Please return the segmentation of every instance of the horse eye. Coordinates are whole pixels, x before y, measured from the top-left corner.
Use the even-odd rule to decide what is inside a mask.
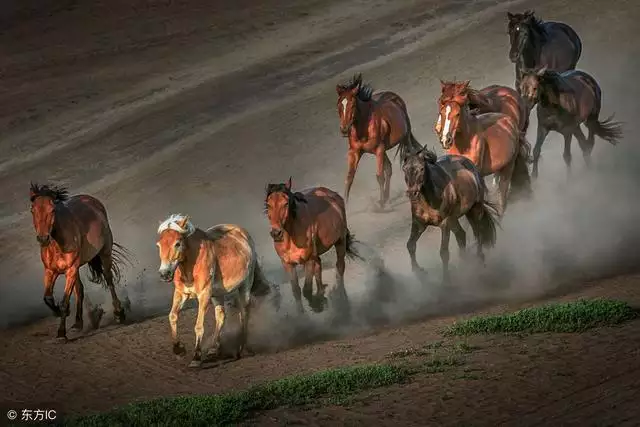
[[[175,248],[180,248],[181,246],[181,241],[177,241],[174,245]]]

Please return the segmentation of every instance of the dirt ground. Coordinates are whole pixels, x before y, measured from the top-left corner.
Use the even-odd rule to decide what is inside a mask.
[[[0,315],[0,407],[52,407],[64,413],[91,412],[156,396],[221,392],[296,373],[381,359],[393,351],[439,339],[436,331],[457,313],[512,308],[553,294],[621,297],[639,304],[638,276],[621,274],[637,271],[640,204],[636,201],[640,147],[637,143],[640,87],[632,83],[640,68],[640,46],[637,42],[640,2],[622,0],[611,4],[595,0],[576,3],[557,0],[528,1],[458,0],[453,2],[368,0],[286,2],[282,0],[154,1],[15,1],[0,11]],[[439,149],[432,130],[440,79],[470,79],[477,88],[496,83],[513,85],[514,73],[508,58],[505,13],[532,7],[545,19],[569,22],[581,35],[584,47],[579,67],[593,74],[603,88],[603,117],[613,113],[625,123],[625,141],[614,148],[599,140],[593,153],[595,169],[585,172],[579,149],[574,143],[574,172],[567,178],[559,136],[551,135],[545,144],[533,201],[511,205],[501,226],[497,244],[483,269],[461,263],[453,250],[454,282],[448,289],[439,285],[438,231],[428,231],[419,243],[418,258],[430,274],[419,280],[409,273],[405,244],[410,225],[399,164],[393,160],[392,207],[386,212],[373,212],[371,205],[377,193],[373,159],[363,158],[352,191],[348,212],[350,228],[367,247],[384,258],[390,280],[375,284],[364,266],[349,263],[346,283],[356,314],[352,324],[334,325],[328,312],[295,320],[285,315],[292,308],[291,294],[272,246],[262,209],[265,184],[293,177],[295,188],[321,184],[342,191],[346,144],[338,133],[335,84],[358,71],[377,89],[392,89],[406,100],[417,140]],[[518,339],[477,338],[468,364],[481,370],[476,380],[438,373],[364,396],[348,408],[330,407],[308,410],[280,409],[253,420],[261,424],[402,423],[409,425],[541,425],[613,425],[636,424],[638,322],[621,327],[574,336],[540,336]],[[253,234],[269,278],[280,282],[285,302],[284,314],[257,313],[251,333],[261,350],[256,356],[195,373],[171,355],[166,315],[172,289],[156,279],[155,229],[157,222],[174,212],[187,213],[202,228],[227,221],[241,224]],[[128,326],[110,325],[110,301],[98,286],[89,286],[88,297],[108,311],[99,330],[75,336],[64,346],[53,341],[57,324],[42,304],[42,269],[27,207],[28,181],[67,183],[72,193],[89,192],[105,202],[116,240],[136,255],[119,294],[132,302]],[[186,311],[178,326],[187,346],[193,343],[193,311]],[[388,304],[375,300],[374,285],[397,289],[397,301]],[[326,278],[331,281],[333,254],[328,255]],[[534,142],[536,122],[534,112],[528,138]]]

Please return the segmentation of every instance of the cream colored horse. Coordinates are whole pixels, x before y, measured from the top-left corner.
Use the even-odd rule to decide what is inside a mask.
[[[264,276],[259,264],[253,240],[246,230],[236,225],[222,224],[212,227],[205,231],[195,227],[186,215],[173,214],[160,224],[157,232],[159,236],[157,244],[161,263],[159,273],[163,280],[174,283],[173,303],[169,316],[174,353],[179,356],[184,355],[185,349],[177,335],[177,325],[178,315],[184,304],[190,297],[198,300],[198,312],[195,327],[196,338],[194,355],[189,367],[199,367],[202,362],[202,340],[204,332],[204,317],[212,301],[215,309],[215,329],[213,337],[213,345],[206,356],[216,356],[220,347],[220,334],[225,322],[225,298],[232,298],[239,311],[239,317],[241,325],[241,336],[236,352],[236,358],[240,358],[246,347],[251,297],[265,297],[271,293],[276,312],[279,308],[279,290],[276,285],[269,283]]]

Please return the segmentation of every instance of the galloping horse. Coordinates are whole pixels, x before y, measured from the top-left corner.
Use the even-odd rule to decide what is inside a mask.
[[[412,133],[410,120],[405,103],[399,95],[389,91],[382,91],[374,94],[371,86],[362,82],[362,76],[358,73],[349,83],[336,85],[338,97],[337,106],[340,122],[340,130],[344,137],[348,137],[349,145],[347,156],[348,170],[345,182],[345,199],[347,204],[350,191],[360,159],[363,153],[367,153],[376,155],[377,171],[376,175],[380,190],[380,198],[379,203],[382,208],[389,199],[390,181],[392,174],[392,165],[385,151],[397,146],[396,157],[399,152],[402,158],[408,150],[421,148]]]
[[[464,215],[468,219],[477,242],[477,256],[484,263],[483,248],[494,246],[496,239],[496,229],[495,208],[485,199],[486,189],[484,182],[474,164],[466,157],[455,155],[446,155],[439,158],[426,147],[420,151],[407,156],[402,164],[407,189],[406,193],[410,201],[412,218],[411,233],[406,245],[410,256],[413,271],[421,270],[416,259],[416,243],[429,225],[440,227],[441,231],[441,241],[440,254],[443,265],[443,273],[445,282],[449,280],[449,241],[452,230],[462,253],[466,250],[466,234],[459,222],[459,218]]]
[[[322,268],[320,256],[335,246],[336,256],[337,289],[346,301],[346,291],[344,285],[345,257],[363,259],[352,246],[355,241],[347,226],[344,199],[335,192],[325,187],[315,187],[297,192],[292,191],[291,177],[286,183],[268,184],[266,189],[265,210],[271,227],[270,234],[274,243],[274,247],[286,271],[290,277],[292,290],[299,312],[304,312],[296,267],[303,264],[305,268],[304,295],[313,311],[322,311],[315,302],[312,293],[312,287],[314,275],[317,288],[317,301],[323,301],[324,285],[322,281]]]
[[[90,280],[103,285],[110,290],[116,320],[122,323],[125,319],[125,313],[114,287],[120,280],[120,264],[126,260],[126,249],[114,242],[105,207],[100,201],[90,195],[76,195],[69,198],[68,191],[63,187],[30,183],[30,197],[32,218],[37,240],[41,247],[41,258],[44,268],[44,302],[60,320],[57,337],[66,341],[66,318],[69,314],[71,292],[75,292],[76,302],[76,319],[72,329],[83,330],[83,316],[84,286],[80,277],[79,268],[87,263],[91,274]],[[65,275],[64,297],[59,307],[55,304],[53,293],[55,281],[61,274]],[[102,311],[97,307],[91,313],[90,317],[94,328],[98,327]]]
[[[511,183],[514,191],[531,193],[529,173],[527,166],[529,146],[524,136],[520,131],[519,124],[512,116],[500,113],[471,114],[469,103],[469,81],[463,82],[441,82],[442,92],[439,101],[439,114],[434,129],[440,140],[442,147],[449,154],[455,154],[467,157],[476,165],[482,176],[497,174],[500,199],[500,215],[504,214],[507,204],[507,196]]]
[[[217,356],[220,346],[220,334],[225,322],[225,297],[232,297],[238,308],[241,327],[241,338],[235,353],[236,359],[241,358],[247,344],[249,317],[252,297],[265,297],[270,294],[275,294],[272,300],[275,310],[279,309],[279,291],[276,285],[272,284],[266,279],[258,262],[254,242],[246,230],[236,225],[228,224],[217,225],[204,231],[194,226],[186,215],[173,214],[160,224],[157,231],[159,235],[157,243],[161,264],[159,270],[160,277],[167,282],[173,281],[174,285],[173,301],[169,317],[174,354],[181,356],[186,352],[177,335],[177,325],[178,315],[184,304],[190,297],[198,300],[198,312],[195,327],[196,342],[193,358],[189,366],[197,368],[202,364],[202,340],[204,332],[204,317],[212,300],[215,312],[215,328],[212,347],[207,356]]]
[[[528,10],[523,13],[513,14],[507,11],[508,25],[508,32],[510,39],[509,59],[515,64],[516,79],[515,84],[516,89],[520,92],[520,83],[525,69],[536,69],[544,66],[559,72],[575,69],[582,53],[582,43],[580,37],[569,25],[558,22],[545,22],[535,16],[534,11]],[[529,113],[534,106],[529,105]]]
[[[543,68],[539,70],[525,70],[521,85],[521,93],[532,103],[538,103],[537,113],[538,121],[537,139],[533,152],[533,176],[538,177],[538,163],[543,143],[550,130],[563,134],[565,144],[563,157],[569,171],[571,164],[571,154],[570,147],[573,134],[575,135],[581,148],[586,165],[590,166],[590,156],[594,146],[594,135],[598,136],[615,146],[622,137],[621,123],[612,121],[613,115],[603,121],[599,119],[602,101],[602,92],[596,80],[584,71],[572,70],[561,73]],[[587,139],[579,126],[584,123],[587,127],[590,133]]]

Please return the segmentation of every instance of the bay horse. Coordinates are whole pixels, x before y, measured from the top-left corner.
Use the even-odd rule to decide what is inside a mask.
[[[484,263],[484,248],[494,247],[496,240],[497,211],[490,202],[486,200],[486,187],[477,167],[467,157],[456,155],[446,155],[439,158],[426,147],[418,152],[408,155],[403,161],[403,171],[407,189],[406,193],[410,201],[412,221],[410,235],[406,245],[410,258],[413,271],[422,270],[416,259],[416,250],[417,242],[428,226],[440,227],[441,233],[440,254],[443,266],[443,277],[445,282],[449,282],[449,247],[450,233],[453,232],[462,253],[466,252],[466,233],[459,222],[460,216],[465,216],[469,222],[477,242],[477,257]]]
[[[507,197],[511,186],[514,193],[531,194],[531,185],[527,164],[529,157],[529,145],[516,120],[510,115],[497,112],[491,112],[480,114],[472,114],[469,102],[469,81],[459,82],[441,82],[441,95],[439,99],[439,113],[434,129],[444,150],[449,154],[461,155],[470,159],[476,166],[483,177],[494,173],[498,180],[500,215],[504,215],[507,204]]]
[[[266,188],[265,209],[270,225],[270,235],[273,240],[275,250],[281,260],[283,267],[290,277],[292,291],[299,313],[304,312],[296,267],[301,264],[305,267],[304,295],[313,311],[323,310],[315,301],[323,301],[324,285],[322,278],[322,268],[320,256],[335,247],[337,258],[336,267],[337,290],[348,305],[348,300],[344,285],[345,257],[363,259],[353,247],[355,240],[348,228],[344,200],[339,194],[325,187],[313,187],[297,192],[292,192],[292,177],[285,183],[269,183]],[[313,298],[312,289],[314,276],[317,288],[317,297]]]
[[[523,13],[513,13],[507,12],[508,24],[508,32],[510,40],[509,58],[515,65],[516,76],[515,87],[520,92],[520,83],[525,69],[536,69],[544,66],[559,72],[575,69],[582,53],[582,42],[575,30],[570,26],[564,23],[550,21],[546,22],[536,17],[534,11],[528,10]],[[534,105],[529,105],[529,113]]]
[[[533,153],[533,176],[538,177],[538,163],[543,143],[549,132],[553,130],[563,135],[565,144],[563,158],[569,171],[571,164],[571,152],[570,148],[572,136],[575,135],[581,148],[586,166],[590,167],[590,158],[595,142],[593,137],[598,136],[615,146],[623,136],[621,123],[613,121],[613,115],[603,120],[599,119],[602,101],[602,92],[596,80],[586,72],[577,70],[572,70],[561,73],[544,67],[538,70],[525,70],[521,84],[521,91],[530,103],[538,103],[537,113],[538,121],[537,137]],[[585,124],[589,132],[586,138],[579,124]]]
[[[159,224],[157,242],[160,260],[159,274],[162,280],[174,283],[174,292],[169,318],[174,355],[183,356],[186,351],[177,334],[177,323],[179,313],[188,299],[196,299],[198,303],[198,310],[195,328],[195,351],[189,367],[198,368],[202,363],[202,341],[204,333],[204,319],[212,301],[215,314],[215,327],[212,346],[208,352],[207,357],[215,357],[219,353],[221,332],[225,322],[225,297],[232,298],[238,311],[241,328],[240,337],[235,355],[236,359],[241,358],[245,350],[250,354],[247,344],[250,309],[254,298],[262,299],[270,294],[276,312],[279,308],[279,291],[277,285],[270,283],[266,278],[259,263],[254,241],[244,228],[233,224],[220,224],[204,230],[195,227],[187,215],[173,214]]]
[[[40,254],[44,269],[44,301],[56,317],[60,317],[60,323],[57,333],[57,339],[66,340],[66,317],[70,315],[69,308],[71,293],[75,292],[76,302],[76,319],[72,329],[83,330],[83,316],[84,288],[79,272],[80,267],[87,264],[89,269],[91,281],[101,284],[110,291],[116,320],[123,323],[126,314],[114,288],[121,278],[121,264],[127,261],[127,249],[114,242],[105,207],[99,200],[89,195],[75,195],[70,197],[66,188],[59,186],[30,183],[31,213],[37,240],[40,246]],[[65,275],[65,283],[64,296],[59,307],[54,301],[53,292],[56,279],[63,274]],[[93,327],[97,329],[102,311],[98,307],[90,313]]]
[[[398,147],[395,156],[400,155],[401,159],[404,154],[413,149],[421,149],[420,145],[412,134],[411,124],[406,105],[402,98],[394,92],[388,91],[381,91],[374,94],[373,88],[368,84],[363,83],[361,74],[357,74],[349,82],[336,85],[336,91],[338,96],[337,107],[340,123],[340,130],[343,136],[348,138],[347,164],[348,168],[345,184],[344,194],[346,203],[348,203],[350,191],[360,159],[364,153],[376,155],[377,170],[376,175],[380,190],[379,204],[382,208],[389,199],[392,166],[386,152],[393,147]]]

